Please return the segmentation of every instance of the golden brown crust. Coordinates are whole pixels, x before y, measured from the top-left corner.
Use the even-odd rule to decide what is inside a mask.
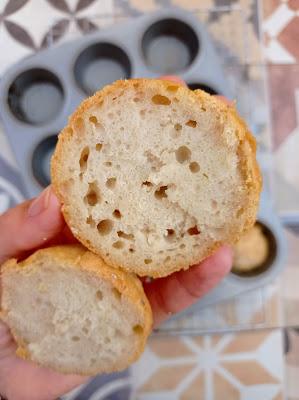
[[[212,243],[205,253],[204,257],[199,257],[197,253],[193,254],[190,265],[196,265],[205,258],[211,255],[222,245],[226,243],[232,244],[238,241],[242,234],[249,229],[255,222],[262,182],[260,171],[256,159],[256,143],[254,138],[248,129],[245,123],[238,115],[235,107],[227,105],[223,101],[200,90],[192,91],[181,85],[170,81],[151,79],[133,79],[118,81],[106,87],[81,103],[81,104],[69,119],[69,123],[62,131],[58,138],[58,142],[51,163],[51,170],[52,184],[56,194],[62,204],[62,212],[67,223],[76,238],[89,249],[93,252],[103,257],[100,250],[89,241],[80,231],[76,223],[76,218],[68,207],[68,199],[63,186],[62,177],[62,168],[64,157],[64,142],[67,142],[72,135],[76,135],[76,131],[72,128],[80,122],[82,118],[89,110],[92,107],[100,106],[106,96],[117,91],[124,90],[135,85],[146,90],[150,90],[154,84],[163,92],[170,86],[177,87],[176,96],[177,98],[187,102],[192,108],[194,106],[203,109],[207,108],[212,109],[224,119],[230,122],[237,132],[239,143],[238,153],[240,165],[240,171],[242,175],[248,198],[248,206],[244,212],[246,216],[246,221],[240,224],[240,229],[234,229],[225,242]],[[173,264],[171,269],[168,265],[167,270],[162,269],[150,272],[150,276],[155,278],[162,277],[181,269],[188,269],[189,265],[182,266],[180,260]],[[142,276],[149,274],[142,271],[136,271],[133,267],[125,266],[131,272],[135,272]],[[118,268],[124,266],[108,261],[112,266]]]
[[[83,375],[93,375],[99,373],[109,373],[123,370],[138,359],[143,351],[148,337],[151,332],[153,323],[152,312],[149,302],[145,294],[140,280],[134,275],[109,266],[99,257],[78,244],[79,245],[68,245],[56,246],[39,250],[23,261],[18,263],[16,259],[11,259],[5,262],[1,268],[1,274],[5,274],[14,271],[26,268],[29,274],[33,264],[37,260],[42,256],[58,262],[66,263],[72,268],[77,268],[93,278],[97,278],[108,282],[121,293],[123,298],[129,303],[133,305],[142,322],[143,332],[139,337],[140,339],[139,346],[133,354],[120,365],[115,365],[111,368],[103,367],[100,372],[98,369],[86,371],[80,370],[80,367],[69,370],[65,369],[55,369],[59,372],[64,373],[75,373]],[[10,327],[13,336],[18,346],[16,353],[20,358],[37,362],[37,360],[31,358],[31,355],[27,345],[16,333],[12,327]],[[1,310],[0,318],[7,322],[4,310]],[[52,366],[43,364],[44,368]]]

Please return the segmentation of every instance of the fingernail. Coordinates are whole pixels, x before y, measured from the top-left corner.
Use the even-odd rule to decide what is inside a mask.
[[[33,201],[28,209],[28,216],[30,217],[34,217],[40,214],[45,210],[48,208],[49,202],[51,195],[51,188],[49,185],[45,190],[41,192],[39,196]]]

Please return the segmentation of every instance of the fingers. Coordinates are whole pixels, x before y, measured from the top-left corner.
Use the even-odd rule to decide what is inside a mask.
[[[197,301],[218,284],[227,274],[230,271],[232,263],[232,254],[230,248],[226,246],[220,249],[213,255],[205,260],[197,266],[193,266],[186,271],[180,271],[173,274],[168,277],[157,279],[149,283],[144,283],[144,289],[152,307],[154,318],[154,325],[156,326],[173,314],[181,311],[190,306]]]
[[[49,185],[37,198],[25,202],[9,210],[0,217],[0,264],[10,257],[17,256],[24,252],[40,246],[47,242],[60,232],[61,232],[65,225],[60,209],[61,205]]]

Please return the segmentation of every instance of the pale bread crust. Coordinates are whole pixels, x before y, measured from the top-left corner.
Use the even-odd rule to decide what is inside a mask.
[[[200,90],[192,91],[174,82],[154,79],[131,79],[118,81],[104,88],[91,97],[82,102],[75,112],[70,116],[68,125],[62,131],[59,136],[55,152],[52,158],[51,167],[52,184],[55,192],[62,204],[62,212],[67,223],[75,237],[89,249],[102,257],[112,266],[123,268],[140,276],[163,277],[182,269],[187,269],[211,255],[224,244],[234,244],[239,240],[243,233],[252,227],[255,221],[259,202],[259,198],[262,186],[262,179],[256,159],[256,142],[245,123],[238,114],[234,106],[226,104],[221,100]],[[188,257],[189,262],[185,264],[181,260],[173,261],[173,265],[155,271],[136,268],[136,266],[124,265],[105,259],[105,254],[86,238],[74,212],[68,208],[69,200],[64,188],[64,172],[63,168],[64,160],[67,155],[64,149],[64,142],[68,142],[71,137],[76,134],[73,128],[78,120],[88,113],[91,108],[100,107],[105,97],[123,89],[131,88],[136,84],[145,91],[155,89],[162,94],[167,93],[166,88],[170,85],[179,87],[176,96],[179,100],[188,102],[188,105],[194,107],[194,112],[201,107],[213,110],[216,115],[220,115],[231,125],[239,140],[238,152],[239,164],[239,169],[243,177],[242,188],[246,193],[248,206],[244,211],[241,224],[236,218],[236,224],[225,241],[211,241],[204,254],[200,256],[196,248]]]
[[[104,280],[110,282],[135,309],[143,323],[143,331],[139,338],[139,345],[135,350],[128,358],[120,360],[113,367],[105,365],[100,369],[89,370],[87,371],[80,369],[80,366],[75,365],[70,369],[56,369],[58,372],[66,374],[76,374],[89,376],[101,373],[110,373],[120,371],[126,368],[138,359],[144,350],[147,339],[151,332],[153,323],[152,311],[148,300],[144,292],[141,282],[135,275],[127,273],[119,269],[110,267],[98,256],[92,253],[80,245],[63,245],[42,249],[37,251],[23,261],[19,262],[14,258],[7,261],[1,266],[1,276],[26,268],[30,275],[30,267],[34,261],[39,259],[42,254],[57,262],[63,263],[67,262],[72,263],[74,269],[78,269],[89,275],[94,279]],[[17,344],[16,354],[23,359],[32,361],[38,364],[37,360],[33,359],[26,343],[19,337],[10,325],[11,332]],[[0,317],[6,323],[6,311],[2,303]],[[52,366],[43,363],[42,366],[50,368]],[[2,293],[6,288],[2,287]]]

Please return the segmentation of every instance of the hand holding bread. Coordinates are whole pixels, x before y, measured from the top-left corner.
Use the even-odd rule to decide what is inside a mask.
[[[227,273],[231,265],[231,253],[225,246],[213,254],[222,244],[234,242],[254,222],[261,183],[255,159],[255,143],[245,125],[233,109],[201,92],[192,92],[175,83],[150,80],[117,82],[85,101],[71,119],[67,128],[62,132],[52,166],[54,187],[62,203],[64,216],[71,231],[89,250],[77,245],[42,250],[21,262],[15,260],[7,261],[2,271],[2,290],[5,310],[10,312],[2,318],[7,321],[18,344],[20,355],[60,371],[84,374],[121,369],[132,362],[142,349],[151,326],[151,312],[140,283],[132,273],[162,277],[143,285],[151,306],[155,324],[188,306],[210,289]],[[0,227],[9,226],[11,240],[0,238],[2,262],[11,256],[16,257],[45,243],[53,245],[68,243],[71,236],[61,217],[59,205],[51,190],[38,213],[28,218],[28,210],[33,203],[26,203],[0,217]],[[34,315],[28,314],[28,325],[22,315],[22,311],[38,298],[42,305],[39,310],[46,310],[42,318],[34,321]],[[79,382],[81,378],[75,376],[67,382],[67,378],[58,374],[56,396]],[[86,315],[97,325],[103,321],[101,338],[97,339],[93,329],[84,332]],[[21,363],[30,377],[30,369],[38,367],[14,356],[14,344],[9,353],[12,366]],[[78,369],[81,342],[88,351],[84,356],[84,367]],[[55,373],[43,369],[42,378],[45,386],[50,382],[46,375]],[[19,289],[18,299],[24,298],[24,304],[13,299],[17,285]],[[82,304],[77,303],[71,295],[75,289]],[[89,355],[93,345],[96,350],[96,358]],[[22,240],[16,239],[13,232],[18,232]],[[186,271],[178,269],[185,269],[192,264],[197,264]],[[48,354],[47,349],[52,349],[54,354]]]

